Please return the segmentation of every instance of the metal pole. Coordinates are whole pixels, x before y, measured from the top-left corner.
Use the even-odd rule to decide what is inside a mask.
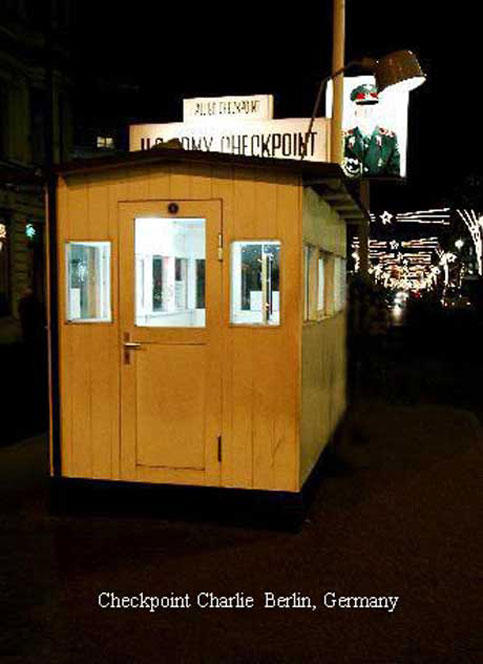
[[[344,68],[345,56],[345,0],[333,0],[333,40],[332,63],[333,89],[333,106],[331,126],[330,149],[330,158],[331,162],[341,164],[343,159],[342,140],[343,93],[344,75],[335,75],[338,71]]]
[[[47,197],[48,264],[48,277],[49,289],[48,304],[49,308],[48,319],[49,355],[50,364],[49,368],[50,384],[52,443],[53,447],[52,460],[52,470],[54,476],[61,476],[60,425],[60,395],[58,349],[59,345],[58,328],[58,298],[57,284],[58,278],[57,253],[56,176],[54,171],[55,157],[55,124],[56,118],[54,98],[54,72],[55,68],[53,48],[53,11],[52,0],[47,3],[45,34],[46,117],[45,122],[45,166]]]
[[[360,225],[358,230],[359,242],[359,268],[361,276],[365,279],[368,277],[369,257],[369,223],[365,218]],[[362,204],[369,212],[370,209],[370,184],[369,180],[362,179],[360,182],[359,196]]]

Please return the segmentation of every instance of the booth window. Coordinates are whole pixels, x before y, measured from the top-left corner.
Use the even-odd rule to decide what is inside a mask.
[[[345,300],[345,261],[341,258],[322,250],[317,246],[304,245],[304,321],[316,321],[331,315],[343,309]]]
[[[270,240],[258,240],[256,241],[243,241],[233,242],[231,246],[231,323],[239,325],[280,325],[280,241]]]
[[[67,301],[67,320],[71,322],[107,322],[111,320],[110,275],[110,264],[111,246],[110,242],[99,242],[83,241],[81,242],[67,242],[66,247]]]
[[[323,254],[319,253],[317,265],[317,312],[321,314],[325,314],[325,262]]]
[[[191,218],[136,218],[135,223],[135,251],[136,275],[135,322],[136,326],[164,327],[205,327],[205,219]]]
[[[328,268],[329,263],[323,252],[317,247],[309,245],[304,245],[304,320],[307,321],[317,320],[326,313],[326,279],[325,275]]]
[[[340,312],[345,308],[346,298],[346,259],[339,257],[335,257],[334,262],[334,312]]]

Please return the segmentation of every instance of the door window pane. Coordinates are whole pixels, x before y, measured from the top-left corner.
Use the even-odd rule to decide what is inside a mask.
[[[110,242],[89,242],[70,242],[66,244],[67,304],[67,321],[98,322],[111,321],[110,287]]]
[[[237,324],[280,325],[280,241],[245,241],[232,243],[231,260],[231,322]]]
[[[199,309],[205,309],[205,259],[196,259],[196,283],[197,287],[196,296],[196,307]]]
[[[163,257],[159,256],[153,256],[152,261],[152,280],[153,284],[152,291],[152,311],[162,311],[164,302],[163,301]],[[144,289],[140,288],[140,295],[144,295]],[[140,279],[144,280],[144,274],[140,274]],[[141,263],[144,267],[144,261],[141,260]]]
[[[135,226],[136,298],[135,325],[140,326],[171,327],[205,327],[205,220],[190,218],[136,218]]]

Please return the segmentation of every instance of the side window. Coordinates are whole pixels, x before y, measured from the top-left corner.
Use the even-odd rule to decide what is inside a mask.
[[[345,259],[324,251],[314,246],[304,245],[304,321],[316,321],[339,312],[344,309],[346,296],[346,263]]]
[[[322,252],[319,252],[317,266],[317,311],[319,315],[325,315],[326,292],[325,294],[326,283],[325,276],[326,261]]]
[[[67,321],[72,322],[111,322],[110,264],[111,248],[110,242],[101,242],[79,241],[66,243],[67,310]]]
[[[316,320],[317,298],[317,255],[318,251],[314,246],[306,245],[304,247],[304,321]]]
[[[336,313],[341,311],[345,308],[346,300],[346,260],[340,257],[335,257],[334,262],[334,312]]]
[[[304,321],[315,321],[326,315],[329,311],[330,300],[328,290],[328,274],[331,264],[330,256],[315,246],[305,245],[304,248]]]
[[[273,326],[280,325],[280,241],[274,240],[258,240],[254,241],[238,241],[231,244],[231,323],[239,325],[268,325]]]

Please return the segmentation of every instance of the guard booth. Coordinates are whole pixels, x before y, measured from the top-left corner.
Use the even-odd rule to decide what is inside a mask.
[[[299,493],[343,415],[346,405],[346,327],[345,294],[346,222],[362,220],[365,214],[348,192],[341,170],[334,164],[265,159],[170,149],[160,149],[62,166],[57,173],[56,201],[50,200],[51,472],[54,477],[291,492]]]

